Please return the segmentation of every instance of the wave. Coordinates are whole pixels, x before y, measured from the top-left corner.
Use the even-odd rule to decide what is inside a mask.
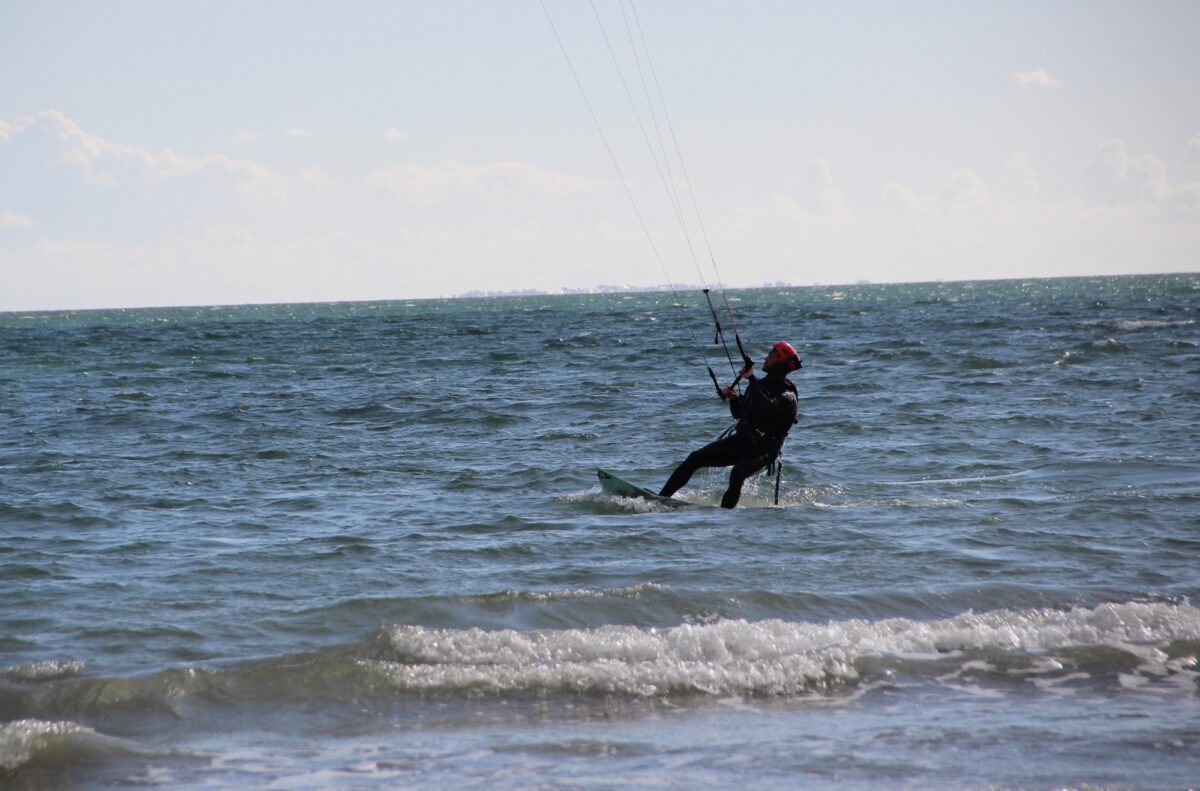
[[[1127,352],[1131,350],[1130,347],[1110,337],[1091,341],[1086,347],[1101,352]]]
[[[407,414],[405,410],[387,403],[377,402],[369,402],[369,403],[347,406],[329,410],[328,414],[334,418],[351,419],[366,419],[397,420],[402,418]]]
[[[551,429],[537,436],[537,439],[544,441],[572,440],[585,441],[595,440],[601,438],[601,435],[595,432],[589,431],[555,430]]]
[[[593,332],[583,332],[571,337],[563,337],[547,339],[542,342],[543,349],[565,349],[588,348],[597,348],[605,342],[604,338],[599,337]]]
[[[33,767],[56,769],[74,765],[92,765],[133,755],[147,755],[153,753],[131,741],[102,734],[86,726],[71,721],[48,721],[27,719],[0,724],[0,780],[6,774]]]
[[[1120,686],[1180,691],[1195,695],[1200,669],[1191,653],[1200,648],[1200,610],[1185,604],[1132,603],[1102,605],[1093,609],[970,612],[951,618],[927,622],[905,619],[831,621],[823,624],[769,620],[765,621],[723,620],[710,624],[686,624],[666,629],[625,626],[534,632],[433,629],[408,625],[385,628],[378,638],[388,656],[358,661],[384,676],[398,691],[451,693],[564,692],[661,696],[677,694],[728,695],[801,695],[889,677],[896,671],[947,678],[942,660],[959,664],[959,672],[1001,669],[1000,675],[1023,683],[1035,679],[1048,682],[1114,676]]]
[[[85,663],[79,660],[44,660],[7,668],[0,670],[0,677],[26,681],[42,681],[68,677],[77,675],[85,669]]]
[[[28,760],[46,740],[92,738],[76,721],[98,726],[132,717],[143,723],[200,717],[220,726],[235,710],[249,707],[257,722],[274,717],[287,721],[296,709],[406,706],[413,695],[421,698],[522,700],[557,695],[669,701],[737,696],[814,698],[835,702],[853,699],[871,689],[936,685],[998,697],[1019,693],[1196,696],[1200,679],[1200,609],[1186,603],[1134,602],[1089,608],[998,610],[927,621],[899,618],[818,622],[724,619],[666,627],[619,625],[530,631],[436,628],[403,624],[384,627],[363,641],[309,652],[208,669],[176,668],[148,676],[105,678],[79,676],[0,680],[0,720],[14,720],[0,738],[8,766]]]
[[[652,513],[671,513],[678,510],[678,506],[670,505],[662,502],[639,498],[613,495],[602,492],[598,485],[586,490],[569,493],[559,497],[562,501],[581,505],[592,511],[605,514]],[[693,490],[675,495],[677,501],[694,505],[710,504],[700,501],[701,494]],[[719,496],[714,502],[719,502]]]
[[[643,582],[621,587],[593,589],[582,588],[553,591],[531,591],[507,590],[492,594],[463,597],[466,601],[486,602],[501,601],[515,601],[544,603],[549,602],[572,601],[583,599],[610,598],[626,598],[637,599],[645,594],[667,590],[666,586],[652,582]]]
[[[1081,322],[1082,326],[1089,327],[1097,327],[1123,331],[1136,331],[1146,329],[1156,329],[1186,327],[1194,325],[1196,320],[1191,319],[1169,320],[1129,319],[1112,318],[1114,319],[1102,319],[1088,320]]]
[[[115,393],[113,397],[118,399],[139,401],[146,400],[150,400],[155,397],[153,393],[146,391],[135,390],[137,391],[122,391]]]

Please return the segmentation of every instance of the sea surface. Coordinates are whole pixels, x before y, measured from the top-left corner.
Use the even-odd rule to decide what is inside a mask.
[[[787,443],[778,506],[772,479],[753,479],[736,511],[718,509],[724,471],[702,471],[680,495],[695,506],[675,510],[600,493],[596,467],[657,489],[682,457],[730,425],[704,365],[733,378],[700,293],[632,294],[0,314],[0,788],[439,788],[1176,789],[1200,787],[1200,274],[1135,277],[741,290],[727,293],[742,336],[757,360],[781,337],[802,351],[800,418]]]

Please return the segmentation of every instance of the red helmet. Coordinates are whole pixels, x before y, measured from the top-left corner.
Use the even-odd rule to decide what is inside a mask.
[[[793,346],[785,341],[778,341],[771,347],[771,353],[783,368],[785,372],[790,372],[802,368],[802,362],[799,355]]]

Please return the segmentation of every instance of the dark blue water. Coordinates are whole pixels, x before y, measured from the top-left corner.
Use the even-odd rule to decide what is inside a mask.
[[[740,330],[758,358],[780,337],[802,350],[800,421],[787,442],[779,507],[772,478],[752,481],[739,509],[668,509],[599,493],[597,466],[657,488],[681,458],[729,425],[703,365],[730,377],[699,295],[646,294],[0,315],[0,786],[66,787],[616,786],[834,788],[1187,788],[1200,774],[1200,328],[1200,274],[1167,276],[731,291]],[[680,495],[701,506],[719,502],[723,473],[701,472]]]

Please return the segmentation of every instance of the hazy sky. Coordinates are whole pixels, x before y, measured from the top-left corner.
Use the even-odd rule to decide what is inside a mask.
[[[537,0],[502,2],[63,2],[0,0],[0,310],[423,297],[482,290],[696,282],[700,279],[587,0],[545,0],[655,242],[648,242]],[[1197,271],[1200,261],[1200,2],[680,2],[639,0],[636,9],[722,277],[730,285]],[[594,0],[635,96],[642,92],[622,13],[632,20],[631,0]],[[715,279],[705,251],[700,274]]]

